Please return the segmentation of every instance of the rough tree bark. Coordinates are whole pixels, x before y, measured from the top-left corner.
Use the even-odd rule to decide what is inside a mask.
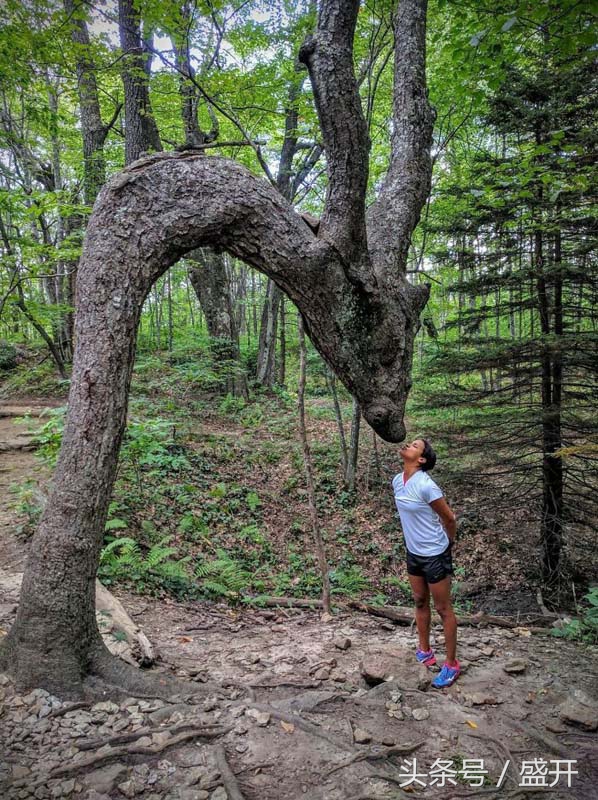
[[[149,57],[143,42],[139,13],[132,0],[118,0],[119,18],[119,34],[123,57],[122,77],[125,97],[125,164],[130,164],[141,156],[146,150],[161,151],[162,147],[158,129],[152,113],[148,85],[149,77],[148,73]]]
[[[217,245],[272,278],[297,305],[313,343],[361,405],[363,416],[382,437],[393,442],[405,437],[403,419],[415,333],[429,290],[408,285],[405,276],[408,241],[429,187],[432,114],[426,98],[424,66],[425,0],[401,0],[397,16],[392,160],[387,179],[365,225],[368,143],[350,56],[359,0],[322,0],[316,34],[302,48],[301,57],[309,68],[326,147],[330,186],[318,236],[274,188],[229,159],[188,154],[157,154],[138,161],[113,178],[100,192],[88,228],[77,279],[76,347],[65,432],[50,496],[30,550],[16,622],[3,643],[0,660],[23,686],[43,686],[60,695],[81,693],[85,676],[91,673],[131,691],[144,680],[130,668],[127,672],[109,655],[101,642],[94,615],[94,583],[125,422],[137,327],[144,299],[155,281],[184,254],[198,247]]]

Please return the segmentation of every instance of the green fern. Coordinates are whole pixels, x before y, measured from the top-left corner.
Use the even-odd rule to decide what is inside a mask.
[[[122,580],[133,584],[140,592],[149,586],[154,588],[180,591],[190,586],[190,576],[188,566],[189,557],[176,559],[177,550],[173,547],[167,546],[172,537],[168,536],[156,544],[144,555],[138,543],[129,537],[121,537],[110,542],[102,551],[100,558],[100,576],[108,583],[114,580]]]
[[[226,598],[232,600],[237,599],[242,591],[247,588],[251,581],[251,577],[248,571],[246,570],[225,551],[219,549],[216,554],[218,558],[200,563],[195,567],[195,575],[200,581],[199,587],[202,593],[213,598]]]

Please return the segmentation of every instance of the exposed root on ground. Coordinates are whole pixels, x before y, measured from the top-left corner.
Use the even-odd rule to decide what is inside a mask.
[[[410,754],[414,752],[425,744],[424,740],[413,744],[401,745],[395,745],[387,747],[383,746],[374,746],[362,751],[355,753],[352,757],[330,769],[327,773],[329,775],[352,764],[362,761],[379,761],[392,758],[393,756]]]
[[[251,707],[269,714],[273,718],[294,726],[313,736],[319,737],[331,744],[335,747],[344,751],[353,752],[353,748],[351,744],[338,740],[322,731],[314,724],[307,721],[298,715],[282,712],[271,706],[259,703],[252,703]]]
[[[144,671],[125,662],[112,654],[102,644],[94,655],[89,675],[85,681],[85,693],[93,697],[99,694],[104,700],[106,689],[144,699],[157,699],[168,700],[176,696],[182,698],[205,695],[214,690],[215,686],[208,684],[200,684],[182,680],[162,672]]]
[[[77,742],[77,748],[82,751],[93,750],[98,750],[106,746],[112,747],[116,745],[129,743],[136,741],[145,736],[150,736],[154,733],[167,733],[175,735],[187,731],[198,731],[198,726],[191,723],[183,723],[169,727],[165,726],[158,728],[144,727],[132,733],[119,735],[105,739],[96,739]],[[203,724],[200,729],[207,732],[212,730],[217,732],[222,731],[222,726],[215,724]]]
[[[229,732],[231,728],[222,728],[216,729],[203,726],[197,726],[186,731],[176,734],[163,743],[147,746],[138,745],[134,742],[126,746],[115,747],[103,752],[97,752],[91,755],[42,774],[32,781],[31,778],[21,781],[16,781],[13,786],[25,785],[29,788],[44,785],[50,780],[66,777],[93,770],[112,762],[126,760],[132,756],[154,756],[176,746],[197,738],[212,740],[224,735]]]
[[[223,781],[229,800],[244,800],[244,797],[240,789],[235,775],[232,771],[228,763],[225,750],[223,745],[217,745],[215,749],[215,756],[218,769],[220,773],[221,780]]]

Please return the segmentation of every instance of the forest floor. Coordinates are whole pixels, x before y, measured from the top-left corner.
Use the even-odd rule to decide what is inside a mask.
[[[512,630],[492,626],[460,629],[460,654],[465,670],[455,686],[441,692],[430,687],[431,672],[414,663],[414,630],[344,609],[328,619],[316,611],[291,609],[232,609],[222,604],[149,597],[121,590],[114,592],[160,654],[157,669],[188,678],[197,694],[164,699],[109,695],[73,709],[39,689],[23,696],[5,675],[0,676],[0,794],[8,799],[72,797],[99,800],[139,797],[150,800],[266,800],[433,797],[441,799],[458,797],[521,798],[546,792],[554,800],[598,798],[598,686],[597,649],[534,632],[524,623]],[[0,598],[0,625],[5,631],[14,619],[18,590],[9,578],[22,571],[28,544],[18,533],[18,518],[6,488],[31,477],[44,478],[25,432],[19,433],[11,416],[20,411],[5,404],[0,419],[0,563],[4,576],[4,596]],[[442,655],[442,634],[437,624],[434,643]],[[486,769],[483,786],[473,776]],[[415,759],[418,775],[410,783]],[[567,769],[576,770],[568,784]]]

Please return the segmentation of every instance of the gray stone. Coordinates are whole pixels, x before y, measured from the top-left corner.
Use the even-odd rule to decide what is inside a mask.
[[[330,674],[329,670],[324,667],[322,667],[315,671],[314,676],[313,676],[315,680],[328,680]]]
[[[183,781],[185,786],[192,786],[200,782],[202,778],[206,773],[205,767],[192,767],[185,771]]]
[[[372,735],[365,730],[361,728],[355,728],[353,735],[355,743],[360,744],[366,744],[372,741]]]
[[[482,692],[477,692],[470,695],[466,695],[466,700],[470,702],[472,706],[481,705],[495,705],[502,704],[503,700],[492,695],[487,694]]]
[[[141,737],[135,742],[136,746],[145,747],[151,747],[152,745],[152,737],[148,736],[144,736],[142,737]]]
[[[118,785],[119,791],[128,798],[132,798],[139,794],[143,791],[143,787],[139,783],[133,779],[130,779]]]
[[[30,775],[31,771],[27,766],[19,765],[13,765],[11,772],[13,781],[14,780],[22,779]]]
[[[110,701],[104,701],[96,704],[92,706],[91,711],[94,713],[104,712],[107,713],[116,713],[120,710],[118,705]]]
[[[122,718],[117,720],[112,726],[112,730],[116,733],[120,732],[124,730],[129,727],[130,721],[126,719]]]
[[[221,785],[214,790],[210,796],[210,800],[228,800],[228,796],[226,790]]]
[[[598,708],[585,705],[569,698],[559,708],[559,717],[564,721],[588,731],[594,731],[598,729]]]
[[[128,769],[124,764],[115,763],[93,771],[86,774],[83,778],[83,782],[92,790],[100,794],[109,794],[119,782],[127,775]]]
[[[390,659],[379,656],[368,656],[360,663],[360,671],[367,684],[371,686],[375,686],[384,682],[392,679],[394,671],[394,663],[391,663]]]
[[[520,674],[525,672],[529,663],[523,659],[513,659],[503,665],[503,669],[506,673],[513,674]]]
[[[157,732],[152,734],[151,738],[151,742],[156,745],[161,746],[166,744],[171,738],[170,734],[166,732]],[[146,738],[145,736],[141,738]]]
[[[340,650],[344,651],[348,650],[351,646],[351,639],[347,637],[338,637],[333,640],[334,647]]]
[[[412,714],[413,718],[417,721],[422,721],[428,719],[430,715],[428,710],[424,708],[417,708],[412,710]]]
[[[244,713],[249,717],[255,720],[258,726],[263,727],[267,726],[269,724],[271,717],[268,712],[264,712],[254,708],[250,708]]]

